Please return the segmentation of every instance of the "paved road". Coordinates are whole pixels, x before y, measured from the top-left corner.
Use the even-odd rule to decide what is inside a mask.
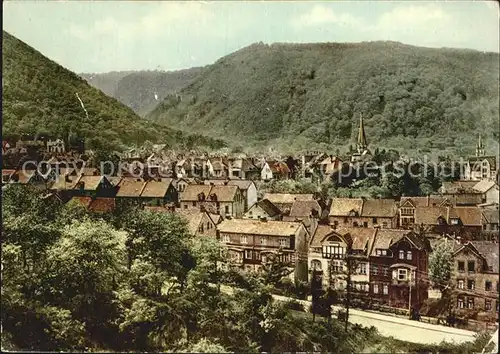
[[[449,327],[415,321],[369,312],[362,311],[355,309],[350,309],[349,322],[366,326],[372,326],[376,327],[381,335],[405,341],[421,344],[437,344],[443,342],[441,341],[460,343],[472,341],[475,339],[475,332]],[[279,301],[286,301],[295,300],[290,298],[273,294],[273,298]],[[221,290],[230,294],[233,292],[233,288],[222,285]],[[303,300],[296,300],[301,303],[308,310],[310,302]],[[334,311],[339,310],[339,307],[334,307]]]

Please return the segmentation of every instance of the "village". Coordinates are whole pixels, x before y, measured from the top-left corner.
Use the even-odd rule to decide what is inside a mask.
[[[389,311],[396,309],[417,311],[426,307],[426,303],[440,300],[442,294],[429,278],[429,259],[438,244],[449,243],[453,248],[454,266],[451,277],[453,288],[452,310],[458,317],[486,323],[495,323],[499,309],[499,251],[498,247],[499,209],[498,163],[496,156],[485,156],[483,143],[479,137],[475,156],[469,157],[461,180],[443,182],[438,194],[423,196],[401,196],[393,198],[325,198],[319,193],[272,193],[263,188],[267,182],[304,178],[320,182],[331,178],[345,163],[337,157],[318,152],[305,154],[294,158],[250,157],[240,154],[197,155],[193,153],[177,155],[163,151],[161,146],[154,146],[147,156],[134,150],[120,156],[120,167],[106,173],[97,166],[85,161],[81,145],[67,149],[61,139],[34,142],[29,140],[3,143],[3,157],[18,157],[12,168],[2,169],[2,189],[13,183],[32,186],[45,191],[44,198],[50,198],[61,203],[78,202],[94,213],[107,213],[122,205],[137,205],[155,212],[176,213],[186,220],[191,233],[198,236],[216,238],[227,250],[227,261],[223,267],[258,273],[264,264],[278,255],[280,261],[289,265],[291,279],[310,282],[314,276],[324,288],[342,289],[346,288],[345,269],[355,264],[350,278],[353,306]],[[357,149],[347,164],[356,165],[371,158],[362,118],[358,130]],[[28,165],[35,144],[34,152],[44,150],[43,157]]]

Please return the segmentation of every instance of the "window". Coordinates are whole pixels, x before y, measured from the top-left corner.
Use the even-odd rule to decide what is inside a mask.
[[[459,223],[459,219],[455,218],[454,218],[452,219],[451,220],[451,225],[458,225]]]
[[[281,238],[280,237],[279,242],[280,247],[289,247],[289,243],[287,238]]]
[[[458,280],[457,285],[458,289],[464,289],[464,280]]]
[[[323,257],[326,258],[343,258],[344,252],[344,248],[338,245],[334,245],[336,246],[323,246]]]
[[[365,292],[369,292],[369,284],[367,283],[365,284],[364,285],[364,290]]]
[[[406,215],[413,215],[414,213],[414,209],[412,208],[401,208],[401,214]]]
[[[457,306],[459,309],[463,309],[464,307],[464,300],[461,298],[460,297],[457,301]]]
[[[402,260],[405,258],[404,253],[403,249],[402,251],[401,249],[399,252],[399,259]]]
[[[363,227],[366,228],[368,227],[368,223],[367,222],[363,222]]]
[[[341,262],[337,261],[334,261],[332,265],[332,272],[335,273],[340,273],[342,271],[342,267]]]
[[[377,218],[375,217],[372,218],[372,223],[375,224],[377,224]]]
[[[465,263],[462,261],[458,261],[458,271],[460,272],[464,272],[465,270]]]
[[[475,288],[475,284],[474,280],[469,280],[471,279],[467,280],[467,289],[470,290],[474,290]]]
[[[492,291],[492,282],[490,281],[486,281],[485,284],[485,290],[488,291]]]
[[[262,236],[261,235],[260,240],[261,245],[266,245],[267,243],[267,238],[266,236]]]
[[[253,254],[253,258],[256,260],[261,260],[261,255],[259,251],[254,251]]]
[[[378,266],[374,265],[376,266],[373,266],[372,270],[372,274],[374,275],[378,275]]]
[[[374,284],[373,287],[373,292],[374,294],[378,294],[379,290],[378,288],[378,284]]]
[[[229,214],[229,206],[226,205],[225,208],[225,214]]]
[[[358,223],[357,222],[353,222],[353,227],[358,227]]]
[[[383,268],[383,275],[386,277],[389,275],[388,270],[387,268]]]
[[[367,274],[367,267],[366,263],[360,263],[359,266],[358,270],[359,274]]]
[[[312,260],[311,263],[311,268],[312,270],[316,270],[321,271],[322,269],[321,261],[317,260]]]
[[[196,207],[194,206],[196,206],[196,202],[192,202],[192,206]]]
[[[398,278],[396,279],[401,280],[406,280],[407,278],[407,269],[399,269],[398,272]]]
[[[407,260],[412,260],[412,251],[407,251]]]
[[[338,222],[336,219],[334,222],[334,226],[337,227],[339,223]]]
[[[245,258],[248,259],[252,259],[252,251],[250,250],[245,250]]]
[[[188,209],[188,205],[186,204],[184,204],[184,209]]]
[[[230,236],[228,235],[223,235],[223,242],[225,243],[229,243],[230,241]]]
[[[387,222],[383,222],[382,224],[382,228],[387,228],[388,227],[388,223]]]
[[[198,228],[198,231],[202,233],[203,233],[204,229],[204,227],[202,223],[201,223]]]
[[[247,236],[245,235],[241,235],[240,238],[240,243],[245,244],[247,244],[248,240],[247,242]]]
[[[251,217],[253,213],[254,212],[250,211],[248,213]]]
[[[474,307],[474,298],[470,297],[471,298],[468,298],[467,304],[467,308],[469,309],[473,309]]]
[[[388,294],[388,285],[383,285],[383,294],[386,295]]]
[[[485,300],[485,310],[487,311],[491,311],[492,309],[492,304],[491,300]]]
[[[468,272],[474,273],[475,271],[475,262],[473,261],[468,261],[468,267],[467,265]]]

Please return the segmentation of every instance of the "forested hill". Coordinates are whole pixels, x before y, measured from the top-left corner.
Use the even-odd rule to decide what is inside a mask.
[[[173,71],[130,71],[114,72],[99,74],[80,74],[88,83],[97,88],[131,108],[138,114],[142,116],[146,115],[150,111],[169,94],[175,94],[182,89],[186,87],[196,79],[203,69],[196,67],[195,68]]]
[[[345,147],[355,142],[360,113],[364,117],[367,136],[371,146],[395,147],[408,150],[417,148],[430,149],[452,148],[454,153],[470,153],[474,148],[478,132],[487,137],[487,148],[493,150],[498,141],[498,114],[499,54],[468,50],[450,49],[435,49],[410,46],[395,42],[365,42],[356,44],[255,44],[224,57],[205,69],[199,77],[178,96],[168,97],[146,118],[188,131],[202,131],[212,135],[231,137],[237,142],[270,144],[281,149],[291,146],[298,149],[316,147],[330,148]]]
[[[3,136],[9,136],[23,134],[35,134],[40,133],[65,138],[71,135],[85,137],[88,147],[96,149],[112,149],[119,150],[129,145],[139,144],[146,141],[166,143],[172,146],[185,145],[197,146],[206,145],[218,148],[223,142],[197,135],[188,135],[142,119],[129,108],[90,85],[82,78],[47,58],[31,47],[3,30],[3,70],[2,74]],[[81,98],[89,115],[87,116],[78,99],[76,93]]]

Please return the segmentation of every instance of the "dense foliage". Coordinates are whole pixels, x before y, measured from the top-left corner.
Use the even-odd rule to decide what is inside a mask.
[[[125,145],[140,144],[147,140],[168,144],[172,146],[185,145],[190,148],[199,145],[220,148],[224,142],[215,140],[199,135],[188,135],[161,125],[153,124],[142,119],[129,108],[92,87],[80,77],[45,57],[34,49],[4,31],[2,53],[3,61],[2,80],[3,136],[14,136],[22,134],[37,134],[50,135],[67,139],[71,136],[78,136],[86,138],[87,146],[94,149],[121,150]],[[76,95],[80,97],[88,113],[87,116]]]
[[[143,71],[121,72],[115,72],[99,74],[82,74],[81,76],[85,79],[93,86],[101,90],[110,96],[115,98],[120,102],[131,108],[139,115],[144,116],[169,94],[175,94],[182,89],[186,87],[196,79],[203,69],[195,67],[188,69],[167,72],[163,71]]]
[[[281,150],[319,148],[333,150],[355,142],[360,114],[364,117],[369,143],[379,146],[410,150],[417,149],[450,149],[449,153],[458,154],[471,153],[479,132],[486,138],[487,149],[495,152],[499,137],[498,114],[499,56],[495,53],[486,53],[469,50],[437,49],[410,46],[394,42],[371,42],[356,44],[325,43],[321,44],[255,44],[222,58],[208,68],[188,87],[181,91],[180,97],[169,96],[148,115],[149,119],[189,131],[207,132],[215,137],[230,137],[237,143],[269,144]]]
[[[43,351],[218,352],[265,352],[326,351],[340,353],[361,352],[369,342],[385,353],[384,339],[373,329],[353,325],[347,333],[336,319],[312,321],[310,315],[289,304],[273,300],[270,291],[285,273],[279,264],[267,268],[262,275],[247,277],[241,274],[241,288],[228,292],[221,290],[220,280],[227,276],[219,266],[222,254],[217,241],[208,237],[197,238],[188,233],[186,223],[173,214],[152,212],[126,207],[106,215],[89,213],[81,205],[73,203],[62,205],[55,200],[42,202],[39,192],[17,185],[10,185],[2,194],[3,233],[2,242],[2,295],[1,299],[2,349]],[[465,348],[476,350],[485,344],[482,338],[475,343],[459,346],[447,345],[448,352],[461,353]],[[392,350],[401,351],[408,344],[389,340]],[[417,352],[421,346],[413,345]]]

